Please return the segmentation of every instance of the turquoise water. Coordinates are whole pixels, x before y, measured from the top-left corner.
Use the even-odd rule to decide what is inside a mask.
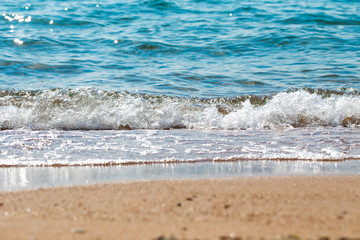
[[[360,1],[339,1],[331,0],[309,1],[281,0],[234,1],[230,0],[214,1],[191,0],[177,1],[152,0],[144,1],[86,1],[78,2],[54,0],[47,1],[36,0],[32,1],[1,1],[0,6],[0,166],[51,165],[74,165],[183,162],[243,160],[302,160],[311,161],[360,159],[360,92]]]
[[[0,46],[2,53],[0,59],[0,89],[30,90],[64,88],[94,87],[102,90],[135,92],[162,95],[206,98],[221,97],[233,97],[246,94],[265,95],[286,91],[290,88],[359,89],[360,47],[360,1],[333,1],[329,0],[311,1],[263,1],[207,1],[193,0],[177,1],[153,0],[115,1],[107,0],[99,2],[93,1],[78,2],[66,1],[5,1],[0,4]]]

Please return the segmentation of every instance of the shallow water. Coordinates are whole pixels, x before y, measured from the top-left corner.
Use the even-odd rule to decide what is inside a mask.
[[[38,188],[95,184],[102,183],[130,182],[135,181],[163,180],[192,179],[227,178],[277,176],[304,176],[335,175],[355,175],[360,171],[360,167],[357,160],[351,160],[339,162],[305,161],[278,161],[259,160],[255,161],[248,161],[226,162],[217,163],[209,162],[165,164],[146,164],[114,166],[80,166],[58,167],[16,167],[0,168],[0,191],[7,191],[37,189]]]
[[[335,0],[305,1],[260,0],[239,2],[230,0],[215,1],[188,0],[179,2],[162,0],[104,1],[73,2],[52,0],[48,1],[3,1],[0,5],[0,111],[0,166],[55,166],[161,163],[202,163],[215,161],[254,160],[295,160],[288,165],[307,162],[338,161],[358,161],[360,157],[360,93],[360,2]]]
[[[39,166],[96,165],[130,164],[151,163],[177,163],[211,161],[263,160],[298,160],[321,161],[341,161],[351,159],[360,160],[360,132],[354,129],[330,128],[309,128],[278,131],[270,130],[239,131],[235,130],[144,130],[122,131],[32,131],[18,130],[2,131],[0,137],[2,144],[0,150],[2,157],[1,166],[28,166],[35,165]]]

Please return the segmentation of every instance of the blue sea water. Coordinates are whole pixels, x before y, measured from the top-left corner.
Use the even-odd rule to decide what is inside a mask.
[[[360,45],[360,1],[322,0],[318,1],[280,0],[233,1],[229,0],[217,1],[186,0],[182,1],[150,0],[117,1],[107,0],[99,2],[95,1],[5,1],[0,4],[0,47],[2,53],[0,59],[0,88],[5,89],[28,90],[89,87],[112,91],[124,91],[175,96],[208,98],[219,97],[233,97],[247,94],[268,95],[294,88],[347,89],[360,89]]]
[[[224,0],[217,1],[195,0],[173,1],[160,0],[104,1],[83,1],[49,0],[9,1],[5,0],[0,3],[0,166],[75,165],[184,162],[246,160],[302,160],[311,161],[360,159],[360,1],[324,0],[264,0],[246,1]]]

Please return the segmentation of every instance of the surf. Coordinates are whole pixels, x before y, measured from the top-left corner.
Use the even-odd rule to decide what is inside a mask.
[[[342,90],[334,91],[318,89],[294,89],[267,96],[245,95],[229,98],[197,98],[175,97],[163,95],[139,94],[126,92],[106,91],[94,88],[79,88],[77,89],[58,89],[31,91],[1,90],[0,95],[0,130],[16,129],[47,130],[53,129],[62,130],[117,130],[156,129],[165,130],[182,128],[187,129],[219,129],[224,130],[231,129],[236,130],[259,129],[282,129],[324,126],[335,127],[360,127],[360,94],[356,91]]]

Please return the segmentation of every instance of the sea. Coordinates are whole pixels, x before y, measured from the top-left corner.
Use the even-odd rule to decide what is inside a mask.
[[[105,0],[101,1],[35,0],[1,0],[0,8],[0,191],[37,187],[128,180],[163,178],[307,174],[358,174],[360,170],[360,0],[261,0],[247,1],[225,0]]]

